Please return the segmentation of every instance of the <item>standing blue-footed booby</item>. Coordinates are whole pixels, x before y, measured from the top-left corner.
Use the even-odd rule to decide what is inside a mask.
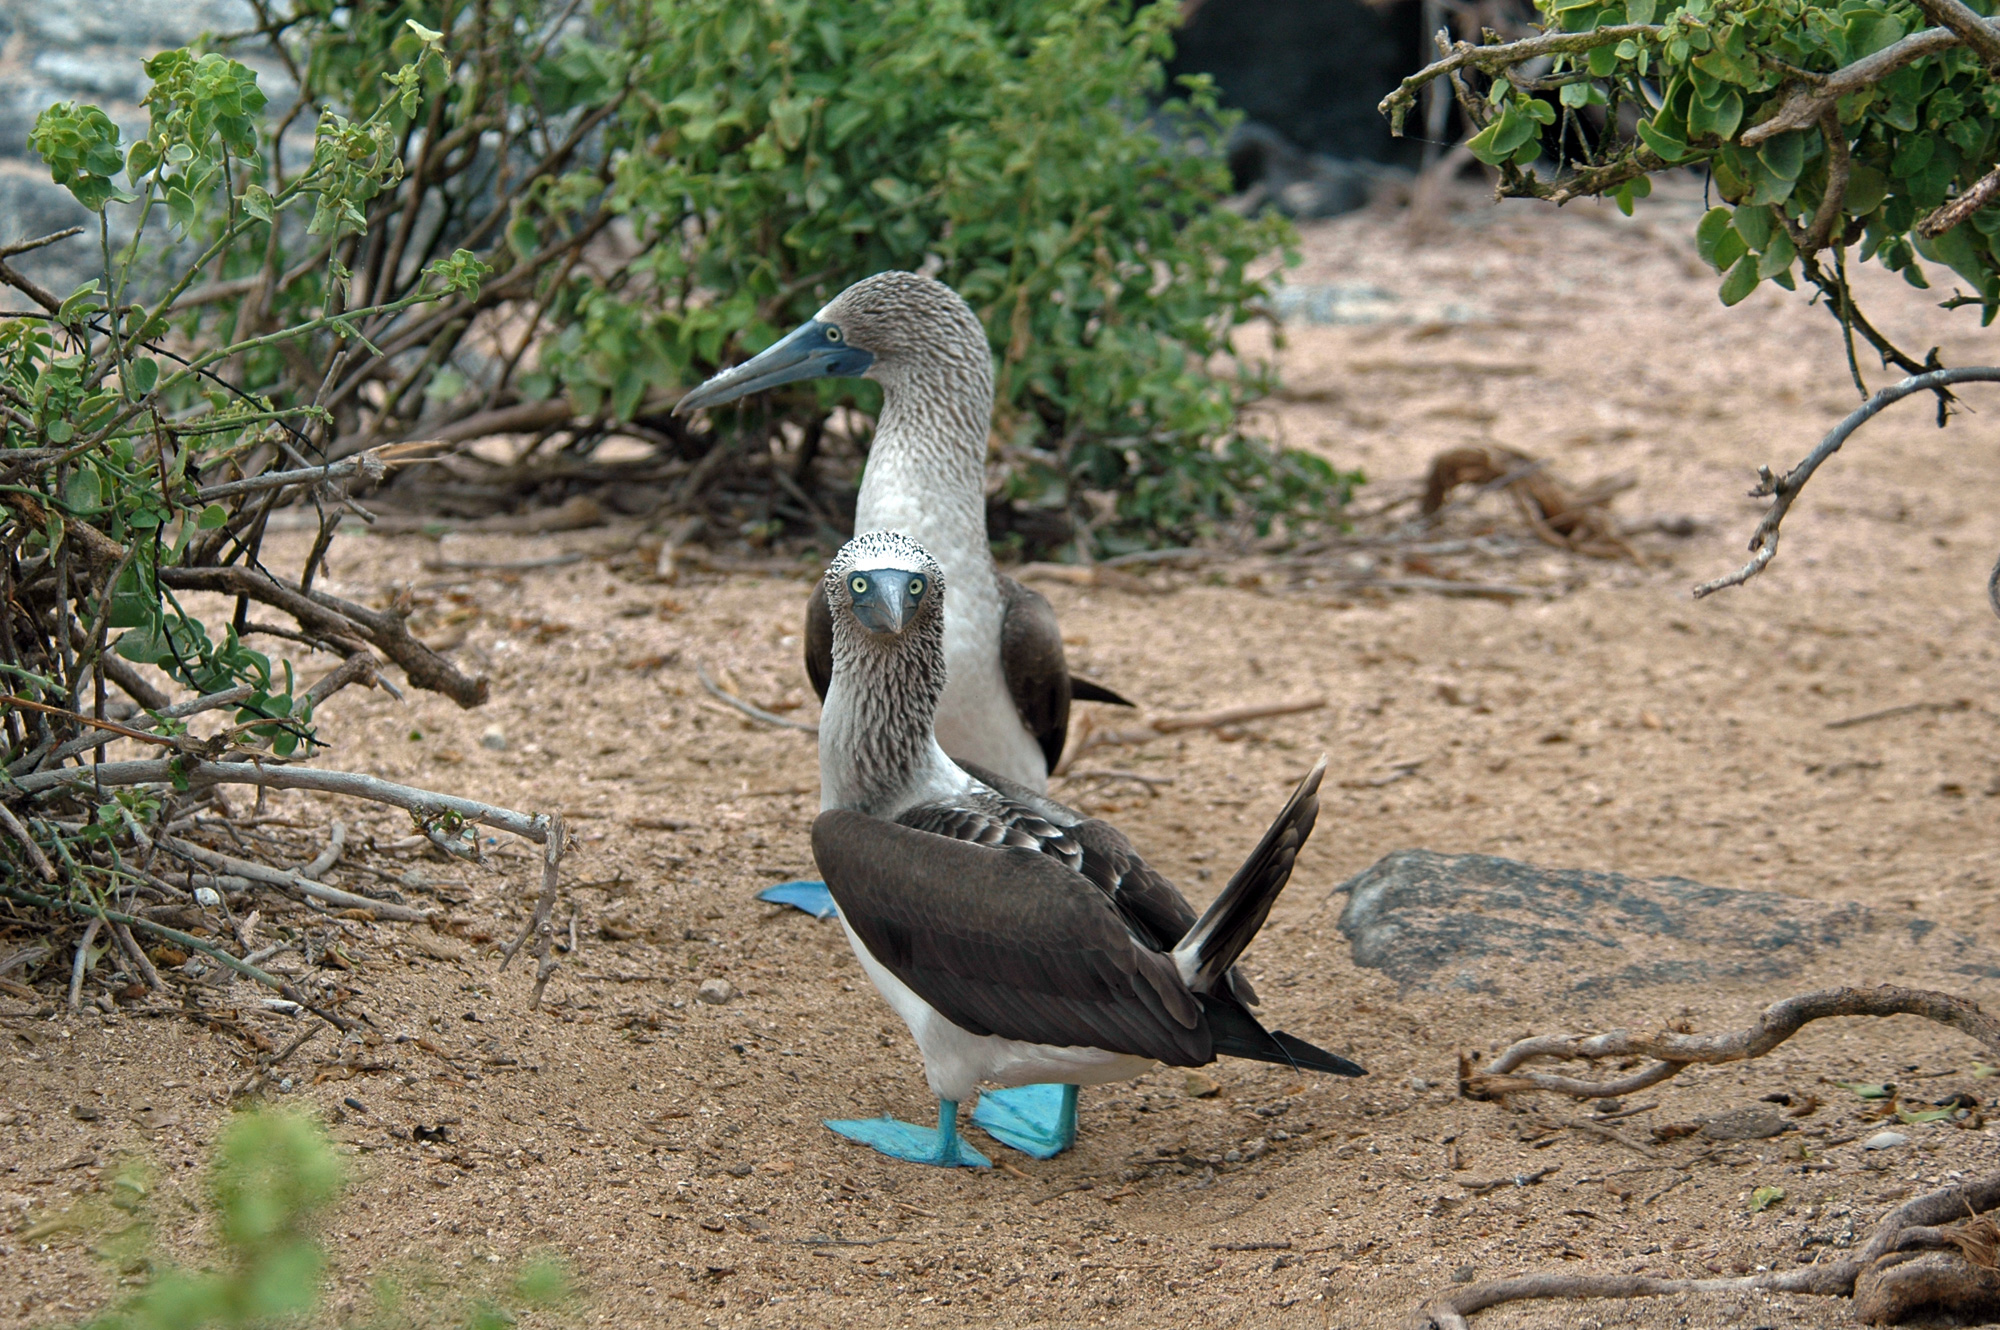
[[[883,401],[857,500],[855,534],[899,530],[931,550],[955,588],[944,621],[945,687],[935,711],[935,736],[945,752],[1040,794],[1062,754],[1072,699],[1131,705],[1112,690],[1069,674],[1059,625],[1047,599],[996,569],[986,528],[985,465],[994,392],[992,357],[984,330],[972,309],[950,287],[916,273],[890,271],[869,277],[845,289],[806,323],[754,358],[715,376],[686,395],[675,408],[677,414],[717,405],[781,384],[821,377],[870,377],[882,385]],[[1067,1147],[1075,1131],[1075,1087],[1028,1087],[983,1096],[975,1116],[992,1134],[1023,1151],[1045,1159]],[[804,639],[806,673],[824,704],[833,674],[833,630],[826,600],[816,592],[808,599]],[[761,898],[824,916],[834,908],[820,883],[790,882],[767,889]]]
[[[686,395],[674,409],[682,414],[789,382],[822,377],[869,377],[882,385],[883,402],[857,500],[854,532],[901,531],[931,551],[955,587],[944,629],[948,679],[936,716],[937,740],[947,752],[1039,792],[1062,754],[1071,702],[1076,698],[1130,705],[1115,692],[1069,675],[1056,615],[1044,596],[997,572],[986,533],[985,469],[994,387],[992,360],[984,329],[968,304],[943,283],[914,273],[891,271],[869,277],[845,289],[806,323],[754,358],[715,376]],[[824,703],[832,672],[832,626],[822,597],[808,601],[804,640],[807,675]]]
[[[1202,916],[1110,824],[1083,816],[998,774],[952,761],[935,736],[933,718],[946,691],[947,573],[918,543],[892,531],[859,535],[842,549],[821,583],[831,626],[831,677],[818,736],[823,808],[811,831],[815,858],[840,908],[842,926],[868,977],[912,1030],[941,1109],[935,1130],[886,1119],[828,1122],[829,1128],[895,1157],[942,1165],[987,1164],[956,1132],[957,1107],[979,1084],[1073,1086],[1129,1079],[1157,1063],[1198,1067],[1226,1055],[1345,1075],[1365,1074],[1356,1064],[1260,1024],[1247,1008],[1256,998],[1234,964],[1264,922],[1316,820],[1324,757],[1305,778],[1252,853]]]

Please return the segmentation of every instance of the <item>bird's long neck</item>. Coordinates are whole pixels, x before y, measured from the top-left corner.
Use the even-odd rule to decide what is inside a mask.
[[[982,337],[975,346],[965,337],[948,342],[921,361],[881,373],[884,401],[857,502],[855,534],[881,530],[900,531],[924,545],[941,564],[950,582],[968,589],[981,577],[990,580],[993,565],[985,528],[985,462],[994,388],[990,355]]]
[[[933,723],[946,678],[941,614],[931,614],[905,638],[886,642],[862,631],[845,613],[836,613],[833,636],[833,676],[823,707],[819,739],[822,809],[845,808],[889,819],[916,804],[951,793],[970,780],[946,756],[935,741]]]

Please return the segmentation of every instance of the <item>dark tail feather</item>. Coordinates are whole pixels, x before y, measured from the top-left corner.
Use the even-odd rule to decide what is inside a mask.
[[[1188,961],[1193,961],[1189,988],[1201,993],[1211,992],[1264,924],[1274,901],[1288,881],[1297,854],[1313,829],[1318,809],[1317,792],[1327,764],[1325,755],[1305,777],[1258,844],[1203,915],[1174,948],[1174,957],[1184,976],[1189,976]]]
[[[1134,703],[1104,685],[1072,673],[1070,677],[1071,700],[1099,702],[1134,708]]]
[[[1268,1031],[1240,1006],[1226,1000],[1204,997],[1203,1006],[1216,1054],[1331,1074],[1354,1077],[1368,1074],[1358,1064],[1280,1031]]]

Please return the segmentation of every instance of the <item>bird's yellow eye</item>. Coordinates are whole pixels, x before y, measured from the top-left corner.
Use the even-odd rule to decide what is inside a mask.
[[[854,594],[858,595],[865,594],[870,586],[867,577],[857,575],[851,579],[850,585]]]
[[[828,326],[825,330],[824,335],[827,341],[837,343],[841,341],[843,337],[841,329],[837,326]]]
[[[921,577],[913,577],[909,584],[909,593],[913,598],[921,596],[925,589],[925,580]]]

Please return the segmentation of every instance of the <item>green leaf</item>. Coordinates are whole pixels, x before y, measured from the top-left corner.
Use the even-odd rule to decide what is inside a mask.
[[[1864,1099],[1885,1099],[1893,1097],[1896,1088],[1893,1083],[1866,1083],[1862,1082],[1846,1083],[1836,1081],[1831,1083],[1841,1088],[1848,1089]]]
[[[148,356],[135,356],[126,365],[125,380],[134,396],[143,397],[154,390],[160,380],[160,369],[158,361]]]
[[[1656,9],[1655,0],[1626,0],[1627,22],[1634,24],[1649,24],[1653,22]]]
[[[423,42],[427,44],[435,44],[441,41],[443,36],[443,32],[425,27],[414,19],[405,19],[406,26]]]
[[[1752,251],[1762,251],[1769,241],[1773,228],[1771,209],[1760,207],[1738,206],[1731,214],[1731,226]]]
[[[1671,163],[1678,162],[1687,155],[1687,144],[1654,121],[1641,121],[1636,128],[1637,135],[1646,146],[1664,161]]]
[[[253,184],[247,187],[240,197],[240,202],[247,214],[268,224],[274,218],[273,201],[267,190],[261,186]]]
[[[1732,266],[1721,285],[1719,293],[1722,302],[1726,307],[1739,303],[1753,291],[1759,282],[1756,258],[1746,254]]]
[[[220,504],[212,504],[203,509],[198,520],[198,527],[203,530],[213,530],[224,526],[228,520],[229,514],[227,508]]]
[[[1688,124],[1690,136],[1711,135],[1726,141],[1732,138],[1743,117],[1743,101],[1738,91],[1732,87],[1724,91],[1713,106],[1696,96],[1688,110]]]
[[[1778,135],[1759,147],[1757,151],[1758,158],[1773,175],[1786,181],[1797,181],[1802,167],[1807,136],[1805,132],[1797,131]]]
[[[1785,1188],[1778,1186],[1764,1186],[1756,1189],[1752,1194],[1750,1208],[1752,1213],[1761,1212],[1787,1198]]]
[[[1617,70],[1619,57],[1614,46],[1606,45],[1593,48],[1586,56],[1586,69],[1595,78],[1608,78]]]
[[[91,467],[80,467],[69,474],[64,490],[64,503],[71,512],[84,515],[96,512],[102,505],[102,497],[98,475]]]
[[[1958,1110],[1955,1106],[1915,1110],[1898,1107],[1896,1111],[1897,1118],[1906,1125],[1918,1125],[1950,1120]]]
[[[1726,270],[1743,251],[1741,237],[1731,227],[1732,210],[1727,207],[1718,207],[1708,210],[1696,226],[1695,239],[1697,254],[1719,272]],[[1733,241],[1738,248],[1732,253],[1724,247]]]

